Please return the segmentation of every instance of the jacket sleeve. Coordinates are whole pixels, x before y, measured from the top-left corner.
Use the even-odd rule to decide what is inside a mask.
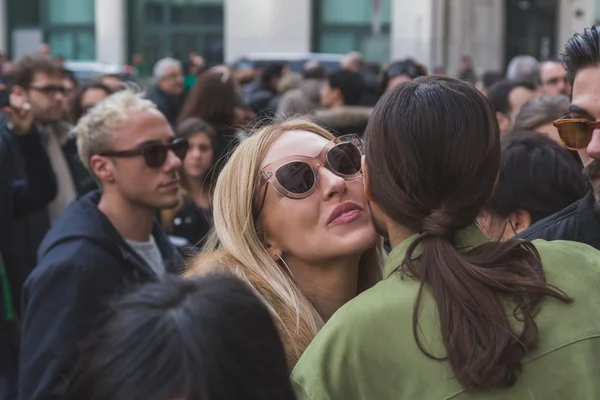
[[[18,144],[25,167],[25,180],[13,182],[14,214],[15,218],[22,218],[41,209],[53,200],[57,192],[57,184],[55,175],[46,152],[42,145],[40,135],[35,131],[27,135],[21,136],[14,135],[15,139]]]
[[[117,284],[103,273],[101,266],[78,265],[75,260],[52,265],[40,265],[28,279],[23,290],[23,307],[22,336],[20,354],[20,398],[30,400],[48,400],[61,398],[77,357],[78,346],[90,333],[94,323],[104,309],[106,298]]]

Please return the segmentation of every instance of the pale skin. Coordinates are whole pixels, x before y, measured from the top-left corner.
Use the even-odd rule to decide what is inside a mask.
[[[322,166],[318,170],[319,183],[314,193],[303,199],[291,199],[281,195],[270,186],[266,192],[265,204],[260,216],[267,234],[266,246],[273,259],[278,263],[280,257],[284,260],[301,292],[313,302],[324,320],[328,320],[337,309],[357,295],[358,291],[358,275],[360,259],[367,250],[376,246],[378,237],[374,228],[367,201],[364,197],[362,179],[346,181]],[[293,155],[316,156],[329,141],[312,133],[301,131],[292,131],[284,134],[270,149],[262,163],[262,167],[281,158]],[[334,208],[340,204],[349,201],[358,204],[362,210],[358,219],[349,223],[331,226],[327,222]]]
[[[90,160],[92,170],[101,183],[103,192],[98,208],[109,219],[121,236],[132,241],[145,242],[149,240],[157,210],[174,207],[178,202],[177,192],[179,187],[178,171],[181,166],[181,160],[170,150],[164,163],[160,168],[151,168],[146,165],[142,156],[126,158],[117,158],[94,155]],[[115,151],[131,150],[150,142],[168,143],[173,137],[173,133],[164,116],[154,109],[146,111],[130,113],[130,118],[115,131],[110,148]]]

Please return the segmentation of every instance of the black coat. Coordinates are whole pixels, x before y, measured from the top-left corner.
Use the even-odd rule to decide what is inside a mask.
[[[60,398],[68,377],[76,360],[78,344],[89,336],[96,320],[107,310],[108,302],[137,284],[159,280],[158,276],[124,240],[109,220],[97,207],[101,197],[100,192],[95,191],[72,202],[46,236],[39,250],[39,264],[27,280],[23,293],[23,313],[20,361],[20,394],[23,399],[32,400]],[[183,259],[171,244],[161,227],[155,223],[153,235],[163,257],[167,271],[177,273],[182,271]]]
[[[169,95],[165,93],[157,87],[155,87],[148,92],[146,96],[147,99],[155,103],[158,109],[165,117],[169,123],[173,126],[175,125],[183,103],[183,97],[173,96]]]
[[[56,179],[47,154],[42,145],[41,138],[35,130],[27,136],[15,136],[6,127],[6,120],[0,119],[0,174],[0,207],[2,215],[0,219],[0,252],[3,256],[13,296],[13,302],[18,313],[20,311],[21,291],[24,282],[36,263],[36,252],[43,236],[49,227],[45,206],[53,200],[57,191]]]
[[[578,201],[561,211],[538,222],[518,236],[528,240],[542,239],[550,241],[555,240],[562,240],[573,241],[587,244],[600,250],[600,216],[594,210],[594,196],[591,190],[584,198]]]

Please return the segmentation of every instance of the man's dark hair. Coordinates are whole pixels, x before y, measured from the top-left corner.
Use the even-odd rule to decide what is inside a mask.
[[[325,68],[321,65],[316,65],[304,70],[303,69],[302,75],[304,79],[325,79],[327,75]]]
[[[503,73],[499,71],[485,71],[481,77],[481,81],[483,85],[484,88],[489,90],[494,84],[504,79],[504,73]]]
[[[512,111],[509,99],[510,94],[515,88],[522,87],[533,91],[535,88],[531,83],[517,82],[505,79],[492,85],[487,94],[487,97],[495,111],[508,115]]]
[[[275,325],[267,308],[244,282],[230,276],[211,276],[198,279],[166,277],[159,282],[142,286],[118,300],[100,327],[83,347],[80,360],[69,383],[65,400],[143,399],[147,400],[184,399],[214,399],[247,400],[270,399],[292,400],[294,397],[283,347]]]
[[[561,210],[580,199],[584,196],[586,189],[581,169],[570,154],[561,146],[551,139],[537,132],[525,131],[518,131],[505,134],[502,140],[502,154],[499,177],[491,200],[490,211],[504,217],[518,210],[527,211],[530,215],[532,224]]]
[[[270,84],[271,80],[274,78],[281,77],[283,71],[285,67],[285,63],[269,63],[263,67],[261,78],[262,83],[266,85]]]
[[[583,33],[575,33],[567,42],[561,57],[568,74],[568,79],[571,85],[573,84],[576,74],[583,68],[591,66],[600,66],[600,25],[595,25],[590,28],[586,28]]]
[[[344,105],[353,106],[358,105],[365,89],[365,83],[362,74],[353,71],[341,70],[330,75],[328,79],[330,87],[333,89],[339,89],[343,97]]]
[[[36,73],[41,72],[53,76],[62,76],[63,70],[59,63],[50,56],[39,53],[31,53],[25,55],[15,63],[14,69],[11,75],[11,84],[13,85],[20,86],[26,89],[30,86],[34,79]]]

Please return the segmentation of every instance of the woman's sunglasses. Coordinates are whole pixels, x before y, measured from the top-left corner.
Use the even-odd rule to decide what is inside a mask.
[[[187,140],[183,138],[179,138],[167,144],[159,143],[153,143],[144,145],[141,147],[136,149],[120,151],[109,151],[98,154],[101,156],[123,158],[130,157],[143,156],[146,165],[151,168],[158,168],[162,167],[166,160],[169,151],[172,151],[179,159],[183,160],[187,153],[189,145]]]
[[[586,149],[591,141],[593,133],[595,129],[600,129],[600,122],[593,122],[583,119],[574,119],[565,117],[554,122],[554,125],[557,129],[562,142],[567,149],[572,150],[581,150]]]
[[[270,183],[280,195],[293,199],[302,199],[310,196],[315,190],[318,185],[318,169],[323,166],[336,175],[341,177],[348,181],[360,179],[362,175],[361,168],[362,148],[362,141],[358,135],[353,134],[340,137],[333,140],[326,144],[318,155],[313,157],[301,156],[291,156],[280,159],[264,167],[261,172],[261,180],[259,188],[265,186],[260,208],[256,215],[262,210],[266,196],[266,185]]]

